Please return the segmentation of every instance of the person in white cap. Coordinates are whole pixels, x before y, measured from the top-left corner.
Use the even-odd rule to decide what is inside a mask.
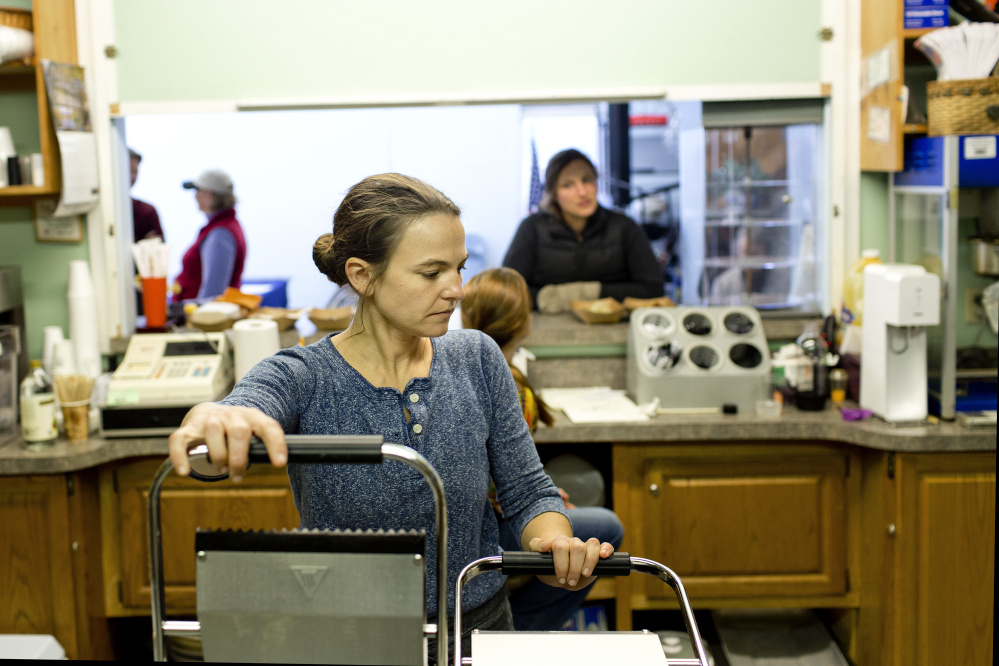
[[[195,180],[182,183],[184,189],[194,189],[198,207],[209,218],[194,242],[182,256],[182,269],[173,286],[173,302],[210,299],[223,293],[227,287],[240,287],[247,249],[244,233],[235,213],[236,199],[231,178],[223,170],[212,169],[202,172]]]

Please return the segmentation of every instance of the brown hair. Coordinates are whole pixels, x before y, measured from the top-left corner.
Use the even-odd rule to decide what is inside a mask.
[[[462,325],[466,328],[477,329],[488,335],[502,348],[521,337],[529,329],[532,306],[531,296],[526,281],[517,271],[506,267],[483,270],[469,279],[465,286],[465,295],[461,302]],[[540,398],[526,377],[518,370],[511,366],[511,370],[515,378],[535,394],[539,419],[547,425],[553,425],[554,419],[549,408]]]
[[[569,164],[577,160],[582,160],[591,168],[595,176],[599,175],[596,168],[590,159],[582,152],[574,148],[570,148],[559,152],[550,159],[545,172],[544,191],[539,206],[543,210],[562,218],[562,212],[555,196],[555,192],[559,175]]]
[[[428,216],[439,214],[460,218],[461,210],[449,198],[434,188],[418,179],[395,173],[387,173],[368,177],[351,187],[333,216],[333,231],[318,237],[312,252],[314,263],[329,280],[341,287],[348,283],[345,267],[346,261],[353,256],[373,265],[371,278],[373,284],[383,274],[392,255],[409,225]]]
[[[222,194],[214,192],[210,192],[211,196],[211,200],[209,207],[211,213],[215,213],[235,207],[237,200],[234,194]]]

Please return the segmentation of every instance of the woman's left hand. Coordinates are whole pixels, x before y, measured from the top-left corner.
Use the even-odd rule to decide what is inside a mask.
[[[558,535],[554,539],[532,538],[529,544],[531,552],[547,553],[552,552],[555,571],[555,576],[538,576],[542,581],[550,585],[571,590],[578,590],[586,587],[597,579],[591,575],[599,559],[605,559],[614,553],[614,546],[609,543],[601,543],[594,537],[585,542],[576,537]]]

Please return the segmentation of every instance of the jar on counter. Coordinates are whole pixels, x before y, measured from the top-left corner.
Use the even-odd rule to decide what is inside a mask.
[[[829,391],[831,401],[835,404],[842,404],[846,399],[847,390],[849,378],[848,374],[844,369],[836,368],[829,372]]]
[[[57,436],[55,398],[52,380],[43,368],[41,361],[36,359],[30,362],[30,370],[21,383],[19,396],[22,432],[22,436],[28,450],[44,450],[54,445]]]
[[[806,360],[800,371],[796,394],[796,405],[800,410],[817,411],[825,409],[825,403],[827,395],[827,373],[826,356],[828,349],[827,345],[820,333],[818,324],[809,323],[802,334],[797,340],[797,345],[801,350]]]

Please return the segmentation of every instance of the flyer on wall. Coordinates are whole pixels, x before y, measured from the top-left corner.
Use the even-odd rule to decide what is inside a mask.
[[[60,153],[62,184],[58,204],[52,214],[53,217],[64,217],[88,212],[96,206],[99,192],[96,141],[92,129],[85,86],[85,70],[77,65],[42,60],[43,69],[50,111]]]

